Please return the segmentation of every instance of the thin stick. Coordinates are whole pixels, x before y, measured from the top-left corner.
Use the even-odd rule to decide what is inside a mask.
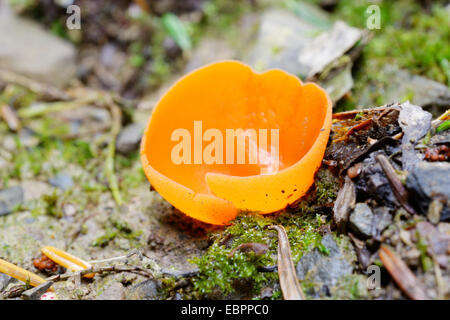
[[[51,102],[45,103],[41,103],[31,108],[20,109],[17,114],[22,118],[30,118],[42,116],[51,113],[74,109],[86,105],[92,101],[89,99],[78,99],[80,100],[66,101]]]
[[[88,262],[91,264],[95,264],[100,263],[117,261],[127,259],[133,256],[134,255],[138,255],[141,260],[142,260],[142,254],[139,250],[135,249],[133,250],[127,254],[122,256],[115,257],[104,259],[96,260],[92,260]]]
[[[150,278],[154,277],[152,272],[148,270],[141,267],[136,266],[132,267],[122,266],[106,266],[102,267],[95,267],[88,269],[79,271],[74,273],[70,272],[64,274],[58,275],[53,276],[46,279],[47,281],[51,281],[56,282],[66,280],[73,277],[78,276],[82,276],[88,274],[94,273],[99,274],[110,272],[120,273],[121,272],[128,272],[138,274],[145,277]]]

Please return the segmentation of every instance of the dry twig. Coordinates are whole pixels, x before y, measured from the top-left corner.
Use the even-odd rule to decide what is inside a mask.
[[[71,99],[71,96],[57,88],[50,85],[39,82],[17,74],[12,72],[0,69],[0,80],[6,83],[12,83],[26,88],[34,92],[39,95],[44,99],[49,100],[67,100]]]

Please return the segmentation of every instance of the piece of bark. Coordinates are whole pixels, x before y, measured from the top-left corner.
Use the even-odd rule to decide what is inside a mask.
[[[336,224],[338,228],[339,232],[344,232],[349,218],[350,212],[354,209],[356,201],[356,191],[355,186],[352,180],[346,175],[344,184],[338,193],[337,198],[334,204],[333,213],[333,217]]]
[[[47,282],[43,283],[40,285],[30,289],[22,293],[22,297],[26,300],[40,300],[41,297],[53,284],[52,280]]]

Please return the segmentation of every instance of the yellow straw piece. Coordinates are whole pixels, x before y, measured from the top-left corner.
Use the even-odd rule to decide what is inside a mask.
[[[90,269],[92,268],[91,264],[62,250],[49,246],[41,248],[41,252],[45,255],[51,260],[60,265],[74,272]],[[87,278],[92,278],[95,274],[88,274],[83,276]]]
[[[37,286],[42,284],[46,282],[46,280],[35,274],[31,272],[19,267],[4,260],[0,259],[0,272],[8,275],[23,282],[28,283],[33,286]],[[50,288],[49,291],[53,291],[53,288]]]

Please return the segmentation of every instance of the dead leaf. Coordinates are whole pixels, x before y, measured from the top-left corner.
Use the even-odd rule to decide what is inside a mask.
[[[401,259],[397,257],[395,253],[388,248],[382,244],[379,251],[379,255],[381,260],[393,279],[399,287],[405,294],[409,298],[415,300],[428,300],[429,298],[418,284],[415,276],[405,263]]]
[[[284,227],[278,225],[268,227],[278,232],[278,271],[281,290],[283,294],[284,300],[305,300],[305,297],[301,288],[299,281],[297,277],[296,272],[292,258],[291,253],[290,247],[287,235]]]

